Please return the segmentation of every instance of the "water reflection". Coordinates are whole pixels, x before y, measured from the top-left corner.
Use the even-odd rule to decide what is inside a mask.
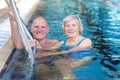
[[[104,80],[105,79],[116,79],[120,78],[120,64],[119,66],[120,60],[120,47],[119,43],[120,43],[119,37],[120,31],[119,32],[120,25],[119,21],[120,19],[119,17],[120,13],[119,6],[114,6],[113,4],[106,2],[108,3],[103,2],[99,0],[91,0],[93,1],[85,0],[44,0],[37,9],[36,11],[29,22],[28,26],[30,26],[32,22],[32,21],[35,17],[36,16],[44,16],[48,21],[51,29],[48,35],[47,36],[48,38],[62,40],[67,37],[64,35],[61,27],[62,23],[61,23],[63,18],[71,14],[74,14],[80,16],[80,19],[81,17],[84,28],[84,33],[83,35],[92,39],[94,47],[97,49],[98,54],[96,58],[93,62],[89,64],[85,67],[80,68],[75,70],[74,72],[75,72],[78,78],[84,79],[85,77],[88,79],[95,80],[100,79]],[[83,73],[80,73],[81,72]]]
[[[118,55],[119,55],[120,51],[120,49],[119,42],[120,44],[119,35],[120,33],[119,28],[120,24],[119,21],[119,17],[120,13],[119,6],[116,6],[112,4],[111,5],[112,1],[107,1],[107,3],[101,2],[103,1],[93,0],[91,1],[87,0],[81,0],[83,1],[78,0],[70,1],[72,0],[61,1],[63,2],[59,1],[50,0],[51,4],[49,4],[49,1],[43,0],[46,2],[42,4],[41,4],[34,16],[39,15],[41,15],[47,18],[50,21],[48,21],[51,27],[51,30],[49,36],[48,34],[48,38],[55,38],[61,40],[65,38],[62,31],[61,26],[62,19],[66,16],[71,14],[75,14],[81,17],[84,27],[84,32],[83,32],[85,36],[90,38],[93,40],[93,44],[94,46],[97,50],[99,54],[99,56],[102,56],[100,63],[106,68],[105,71],[105,75],[107,75],[111,77],[120,77],[119,74],[112,75],[113,72],[113,74],[118,72],[119,70],[119,59],[115,60],[111,57],[114,55]],[[43,11],[39,10],[42,8],[45,10]],[[56,11],[56,7],[58,8]],[[56,4],[52,3],[55,2]],[[46,5],[48,6],[43,6]],[[118,56],[118,58],[120,57]],[[110,72],[107,72],[108,71]],[[108,74],[109,73],[111,74]]]

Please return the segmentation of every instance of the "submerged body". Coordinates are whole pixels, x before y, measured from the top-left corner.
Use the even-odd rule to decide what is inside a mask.
[[[58,55],[62,54],[63,56],[64,54],[64,58],[63,59],[59,59],[55,61],[54,62],[55,65],[62,75],[62,79],[76,79],[75,75],[72,72],[73,69],[83,65],[92,60],[94,54],[91,52],[95,52],[93,51],[92,42],[90,38],[86,38],[81,35],[82,33],[83,28],[82,25],[81,21],[78,16],[72,15],[68,16],[63,20],[63,31],[64,31],[66,36],[68,37],[67,39],[60,42],[52,47],[44,48],[44,50],[50,50],[59,49],[62,51],[50,53],[38,55],[40,56],[37,57],[41,58],[45,56]]]
[[[65,54],[64,57],[65,55],[64,59],[60,59],[54,62],[57,67],[60,71],[63,76],[63,79],[75,79],[75,76],[72,71],[76,68],[82,66],[86,64],[91,60],[92,60],[92,59],[96,54],[91,46],[90,48],[87,48],[79,51],[68,53],[70,54]],[[61,47],[62,52],[63,51],[67,50],[72,49],[75,47],[79,46],[80,45],[82,41],[84,41],[85,38],[83,38],[83,39],[79,41],[76,45],[72,46],[67,46],[66,43],[67,40],[66,39]]]
[[[92,48],[87,48],[79,51],[73,52],[69,54],[66,54],[66,56],[70,57],[68,58],[76,59],[80,59],[86,56],[92,56],[96,55],[92,53],[91,55],[91,52],[93,52],[93,48],[91,47]],[[86,39],[87,38],[83,38],[83,39],[79,41],[76,45],[72,46],[67,46],[66,43],[67,40],[64,40],[64,42],[62,46],[61,45],[61,49],[62,51],[71,49],[80,45],[82,41]]]

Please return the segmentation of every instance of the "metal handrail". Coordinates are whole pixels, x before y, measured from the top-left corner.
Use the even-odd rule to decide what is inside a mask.
[[[32,50],[32,48],[30,46],[29,39],[33,41],[33,39],[29,32],[28,31],[24,23],[19,14],[19,12],[16,6],[16,4],[14,0],[8,0],[10,1],[6,0],[5,0],[9,8],[10,6],[12,10],[15,17],[16,22],[18,27],[18,30],[22,39],[24,45],[26,50],[27,51],[29,55],[28,55],[31,61],[31,66],[35,65],[34,64],[34,54],[36,50]],[[35,49],[35,48],[34,47],[34,49]]]

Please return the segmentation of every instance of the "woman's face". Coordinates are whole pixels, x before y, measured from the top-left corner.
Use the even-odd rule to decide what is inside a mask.
[[[74,19],[72,20],[67,23],[66,24],[64,27],[65,34],[70,38],[71,37],[75,37],[79,35],[79,29],[80,31],[79,27],[78,22],[76,19]]]

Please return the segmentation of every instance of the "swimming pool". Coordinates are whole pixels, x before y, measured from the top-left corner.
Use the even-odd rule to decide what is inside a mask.
[[[80,19],[81,17],[83,23],[84,29],[83,35],[92,39],[93,41],[93,45],[97,50],[98,55],[97,53],[96,59],[86,65],[76,69],[73,71],[76,75],[78,79],[83,80],[118,80],[120,77],[120,53],[120,45],[119,47],[120,40],[120,36],[119,38],[120,33],[119,29],[120,23],[119,24],[120,18],[119,19],[120,12],[119,7],[120,9],[120,2],[117,0],[112,0],[114,1],[118,3],[118,6],[114,5],[113,5],[111,1],[107,2],[105,2],[98,0],[91,0],[93,1],[85,0],[44,0],[37,9],[33,16],[29,22],[28,26],[30,26],[31,23],[34,17],[40,15],[45,17],[48,21],[51,29],[47,37],[53,39],[63,40],[65,37],[61,27],[62,23],[61,23],[63,18],[71,14],[74,14],[80,16]],[[3,78],[6,80],[10,79],[11,77],[16,80],[24,77],[25,80],[26,78],[25,76],[28,76],[27,78],[29,79],[35,79],[33,76],[33,78],[32,77],[27,75],[35,75],[33,74],[32,74],[29,66],[28,63],[26,64],[20,68],[16,69],[18,72],[18,73],[13,71],[15,71],[15,65],[10,65],[9,63],[10,67],[8,67]],[[25,55],[19,55],[20,56],[27,61],[27,60]],[[17,63],[15,59],[13,57],[13,62],[10,63]],[[14,57],[17,57],[18,55],[14,53]],[[24,69],[28,70],[28,72],[24,72]],[[16,74],[17,75],[12,75],[12,74]],[[21,65],[16,66],[18,67]],[[21,76],[17,76],[20,75],[21,73]],[[58,79],[56,76],[55,79],[57,78]],[[23,74],[26,73],[28,74]],[[19,72],[20,70],[20,74]]]

